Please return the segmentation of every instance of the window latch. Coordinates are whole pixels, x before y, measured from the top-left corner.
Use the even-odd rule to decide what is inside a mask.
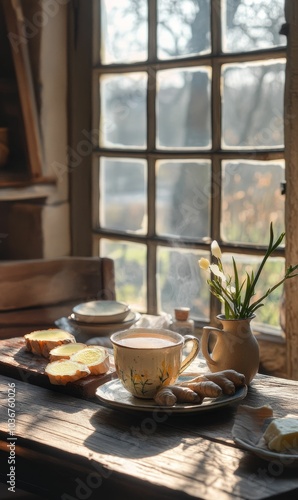
[[[285,195],[286,193],[286,181],[282,181],[280,184],[281,195]]]

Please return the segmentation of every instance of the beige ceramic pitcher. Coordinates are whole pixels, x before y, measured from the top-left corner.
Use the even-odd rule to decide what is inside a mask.
[[[258,372],[259,364],[259,348],[258,343],[251,330],[250,321],[256,316],[254,315],[246,319],[237,319],[227,320],[224,315],[218,315],[217,317],[222,324],[223,328],[219,329],[211,326],[204,327],[202,336],[201,345],[202,353],[206,360],[208,366],[211,372],[221,371],[228,369],[232,369],[245,375],[247,386]],[[209,337],[211,333],[216,334],[216,341],[211,353],[209,350]]]

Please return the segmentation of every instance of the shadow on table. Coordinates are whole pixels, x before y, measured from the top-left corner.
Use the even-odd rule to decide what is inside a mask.
[[[188,439],[211,437],[212,440],[226,442],[227,438],[232,444],[231,427],[231,419],[233,420],[236,409],[234,405],[226,409],[224,414],[220,409],[194,414],[174,414],[170,415],[161,411],[138,413],[106,408],[106,412],[95,413],[89,422],[94,426],[94,433],[86,439],[85,444],[91,450],[98,451],[98,440],[104,424],[105,433],[117,439],[123,446],[117,447],[121,452],[121,456],[126,456],[138,458],[146,456],[150,456],[170,448],[174,448]]]
[[[297,483],[297,467],[290,468],[285,466],[276,460],[272,461],[268,461],[256,456],[250,452],[246,452],[246,454],[240,459],[238,468],[235,472],[238,478],[235,494],[242,498],[247,494],[247,479],[249,478],[252,484],[258,484],[258,490],[252,498],[263,498],[267,494],[271,493],[272,497],[274,491],[274,497],[276,500],[280,499],[293,500],[298,498],[298,488],[292,489]]]
[[[100,420],[95,413],[90,421],[94,428],[94,433],[87,438],[84,444],[91,450],[98,451],[98,443],[99,433],[102,433],[103,425],[105,433],[117,440],[117,446],[112,450],[107,450],[107,453],[118,454],[125,457],[136,458],[150,456],[168,449],[179,445],[185,436],[178,432],[173,432],[173,429],[166,424],[170,417],[162,412],[146,413],[128,413],[116,410],[107,410],[104,415],[100,413]]]

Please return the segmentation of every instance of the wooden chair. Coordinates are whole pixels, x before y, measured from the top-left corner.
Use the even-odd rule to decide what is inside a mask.
[[[68,316],[71,312],[74,305],[89,300],[115,300],[116,296],[115,291],[114,260],[107,258],[81,257],[64,257],[57,259],[43,259],[15,261],[6,261],[0,262],[0,338],[8,338],[23,335],[33,329],[56,327],[54,321],[63,316]]]

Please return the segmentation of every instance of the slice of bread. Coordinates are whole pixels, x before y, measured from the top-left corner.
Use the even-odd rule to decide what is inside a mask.
[[[93,375],[97,375],[107,373],[110,367],[109,355],[105,348],[101,346],[88,346],[83,349],[72,355],[70,359],[74,361],[83,363],[88,367]]]
[[[56,347],[50,351],[50,362],[59,360],[60,359],[69,359],[72,355],[81,350],[87,347],[86,344],[82,343],[70,343],[68,344],[63,344]]]
[[[28,334],[24,335],[26,345],[26,349],[31,352],[42,356],[49,359],[51,349],[63,344],[75,343],[76,341],[74,336],[68,332],[61,329],[51,329],[34,331]]]
[[[46,366],[45,371],[46,375],[48,376],[51,383],[55,385],[65,385],[70,382],[73,382],[80,379],[90,375],[90,371],[88,367],[81,363],[73,361],[69,359],[62,359],[50,363]]]

